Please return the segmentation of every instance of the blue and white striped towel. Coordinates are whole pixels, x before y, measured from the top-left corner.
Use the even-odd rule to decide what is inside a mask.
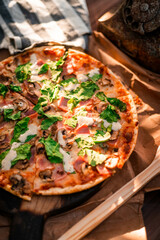
[[[8,48],[11,54],[20,51],[36,42],[49,41],[55,41],[82,47],[86,48],[87,41],[88,35],[91,32],[87,7],[85,0],[0,0],[0,48]]]

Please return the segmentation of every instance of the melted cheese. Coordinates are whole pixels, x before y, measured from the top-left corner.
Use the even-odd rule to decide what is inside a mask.
[[[80,126],[85,124],[85,125],[89,126],[93,125],[94,121],[93,119],[88,117],[83,116],[78,116],[77,118],[79,127]]]
[[[31,124],[27,127],[29,128],[25,133],[20,135],[19,140],[20,142],[24,143],[27,138],[29,135],[33,135],[37,134],[38,128],[35,124]]]
[[[99,74],[99,69],[97,68],[93,68],[95,69],[90,70],[88,74],[89,74],[89,77],[93,77],[95,74]]]
[[[3,112],[4,109],[15,109],[15,106],[13,104],[10,104],[0,107],[0,112]]]
[[[63,137],[62,131],[60,129],[58,132],[57,138],[58,136],[58,142],[61,146],[65,147],[66,145],[66,143]]]
[[[69,85],[65,87],[65,90],[68,91],[74,90],[80,85],[78,84],[70,83]]]
[[[2,164],[2,170],[9,170],[11,168],[11,164],[12,160],[14,160],[16,158],[17,154],[15,150],[14,149],[19,147],[21,144],[21,143],[14,142],[12,145],[12,146],[9,152],[6,156],[2,161],[1,166]]]
[[[70,155],[71,154],[67,154],[69,153],[65,152],[61,147],[59,151],[60,151],[60,152],[63,156],[63,163],[65,172],[74,172],[73,163],[72,165],[73,160]]]
[[[77,78],[79,82],[84,82],[88,80],[88,77],[84,74],[79,74],[78,73]]]
[[[112,130],[117,131],[121,129],[122,125],[118,122],[113,122],[112,125]]]

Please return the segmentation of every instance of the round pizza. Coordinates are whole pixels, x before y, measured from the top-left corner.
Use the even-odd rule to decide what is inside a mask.
[[[69,47],[63,46],[59,44],[48,43],[43,45],[37,45],[15,56],[12,56],[0,62],[0,174],[0,187],[26,200],[30,200],[33,194],[51,195],[62,194],[68,194],[84,190],[92,187],[101,182],[115,173],[117,168],[122,168],[124,164],[129,157],[134,148],[136,141],[138,129],[138,124],[136,110],[132,97],[125,87],[115,75],[102,63],[87,54]]]

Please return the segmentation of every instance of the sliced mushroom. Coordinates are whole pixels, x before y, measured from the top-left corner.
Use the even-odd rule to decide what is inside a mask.
[[[50,135],[50,131],[48,130],[43,130],[42,135],[45,139],[46,138]]]
[[[51,179],[52,174],[52,170],[48,169],[43,171],[42,170],[39,174],[39,177],[42,179]]]
[[[42,143],[38,142],[36,145],[36,150],[37,154],[41,154],[45,152],[45,147]]]
[[[65,80],[72,78],[76,78],[76,75],[75,74],[72,74],[68,75],[63,75],[62,79]]]
[[[120,131],[113,131],[111,135],[110,141],[111,140],[116,140],[118,138],[119,132]]]
[[[106,86],[113,87],[113,85],[110,79],[106,78],[103,78],[98,81],[101,86]]]
[[[22,170],[26,169],[29,165],[29,163],[27,159],[23,160],[19,160],[14,166],[14,168]]]
[[[18,174],[14,174],[10,176],[10,181],[12,185],[12,189],[18,189],[23,188],[24,184],[24,180],[22,176]]]
[[[10,143],[9,144],[9,140],[7,136],[9,135],[6,134],[2,134],[4,135],[0,135],[0,149],[4,149],[8,147],[9,147]]]
[[[46,112],[50,110],[51,110],[51,106],[49,105],[43,107],[43,111]]]
[[[15,104],[16,106],[19,111],[23,111],[26,112],[29,108],[29,106],[27,100],[20,98],[19,99],[15,99],[13,102],[14,106]]]

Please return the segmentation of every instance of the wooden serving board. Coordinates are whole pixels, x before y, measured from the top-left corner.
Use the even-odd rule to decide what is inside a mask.
[[[92,196],[101,189],[101,184],[100,184],[88,190],[77,193],[67,195],[53,196],[33,196],[30,202],[23,200],[9,193],[2,189],[0,189],[0,213],[6,214],[10,216],[12,220],[9,238],[9,240],[38,240],[42,239],[43,227],[45,221],[49,216],[58,214],[69,210],[81,204]]]

